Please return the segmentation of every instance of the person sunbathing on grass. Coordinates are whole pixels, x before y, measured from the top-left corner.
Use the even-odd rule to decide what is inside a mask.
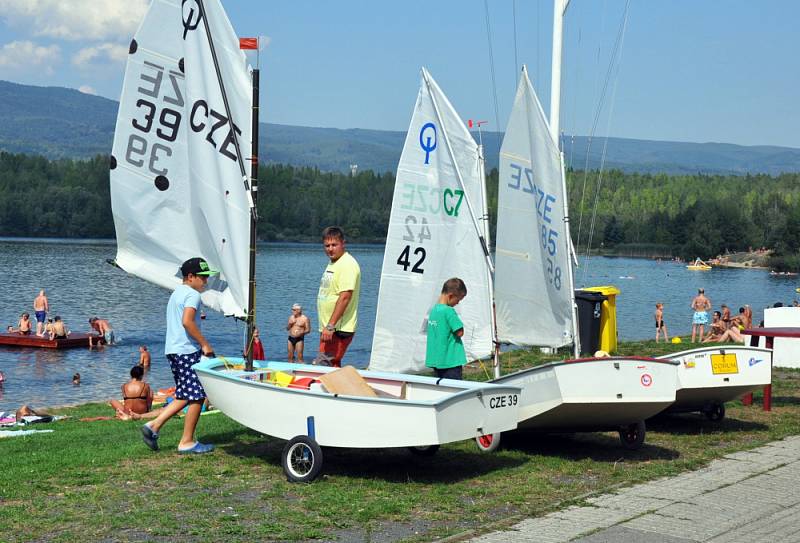
[[[722,321],[722,316],[720,311],[714,311],[711,324],[711,328],[708,334],[702,339],[701,343],[719,342],[726,329],[726,323]]]
[[[131,368],[130,372],[131,380],[122,385],[123,402],[114,399],[109,402],[111,406],[116,410],[116,417],[123,420],[137,420],[157,417],[162,409],[151,410],[153,399],[153,393],[149,385],[142,380],[144,369],[137,364]]]

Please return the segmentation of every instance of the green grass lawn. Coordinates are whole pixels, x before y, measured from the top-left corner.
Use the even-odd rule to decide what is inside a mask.
[[[695,468],[730,452],[753,447],[800,432],[800,371],[776,370],[773,375],[773,411],[764,413],[759,404],[745,408],[738,402],[728,403],[726,419],[716,424],[697,414],[669,416],[648,422],[647,443],[638,451],[623,450],[615,433],[567,435],[507,434],[500,451],[490,454],[479,453],[472,441],[446,445],[433,457],[418,457],[400,449],[380,450],[325,449],[324,475],[310,485],[288,484],[281,469],[280,456],[284,442],[258,434],[217,413],[200,418],[198,437],[218,446],[213,454],[186,458],[174,452],[183,422],[174,419],[162,429],[161,451],[154,453],[142,443],[138,422],[109,421],[81,422],[79,418],[113,414],[111,408],[98,403],[55,411],[69,419],[30,428],[53,429],[53,433],[0,440],[0,541],[208,541],[299,540],[422,541],[539,514],[583,499],[586,495]],[[688,345],[656,344],[652,341],[620,344],[620,353],[650,355],[685,349]],[[564,357],[517,351],[503,356],[504,371]],[[483,378],[483,369],[471,369],[470,378]]]

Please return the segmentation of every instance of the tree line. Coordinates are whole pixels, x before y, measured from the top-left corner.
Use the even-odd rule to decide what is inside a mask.
[[[611,171],[568,171],[567,178],[572,236],[580,253],[587,247],[613,252],[633,247],[648,248],[663,256],[708,258],[728,252],[745,251],[754,246],[774,249],[773,265],[782,270],[800,268],[800,174],[764,175],[670,175],[630,173]],[[385,239],[394,185],[394,174],[363,171],[354,176],[305,167],[262,163],[259,172],[259,238],[270,241],[316,241],[323,226],[341,224],[352,241],[380,242]],[[98,156],[89,160],[49,160],[42,157],[2,152],[0,156],[0,236],[111,238],[115,235],[110,203],[108,156]],[[495,168],[487,175],[487,192],[492,229],[496,223],[498,173]]]

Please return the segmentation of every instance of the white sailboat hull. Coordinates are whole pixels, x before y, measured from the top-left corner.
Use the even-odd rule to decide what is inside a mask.
[[[299,435],[310,435],[322,446],[357,448],[408,447],[442,444],[513,429],[517,426],[520,389],[514,386],[451,380],[438,380],[433,377],[365,371],[358,371],[380,396],[374,397],[336,395],[320,390],[293,389],[258,381],[258,375],[270,371],[294,372],[298,376],[316,377],[337,369],[324,367],[278,362],[257,362],[257,371],[227,370],[221,359],[211,359],[194,366],[212,404],[234,420],[261,433],[287,440]],[[241,359],[228,359],[229,364],[241,364]]]
[[[677,382],[677,362],[637,357],[615,357],[572,360],[547,364],[527,369],[495,379],[491,383],[521,387],[522,399],[519,414],[519,428],[555,431],[593,431],[617,429],[646,419],[664,410],[674,402]]]
[[[670,407],[669,411],[691,411],[702,410],[734,400],[745,394],[756,391],[771,383],[772,359],[772,351],[768,349],[740,346],[729,347],[704,347],[662,356],[659,359],[679,362],[677,369],[678,383],[675,403]]]

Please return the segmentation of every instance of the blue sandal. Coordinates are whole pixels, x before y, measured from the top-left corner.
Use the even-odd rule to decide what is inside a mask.
[[[178,449],[179,454],[203,454],[212,452],[214,448],[214,444],[204,444],[197,441],[192,447],[185,449]]]
[[[158,441],[159,433],[154,431],[146,424],[142,426],[141,430],[145,444],[152,450],[155,451],[159,451]]]

